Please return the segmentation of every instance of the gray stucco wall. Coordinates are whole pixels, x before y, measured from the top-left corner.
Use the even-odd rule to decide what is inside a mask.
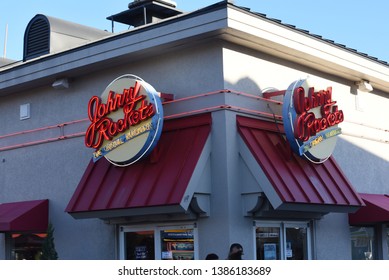
[[[316,222],[316,226],[314,234],[315,238],[316,248],[316,259],[323,260],[347,260],[351,259],[351,244],[349,228],[348,223],[348,218],[347,214],[339,213],[329,213],[322,219]]]
[[[245,251],[245,259],[254,259],[253,234],[252,218],[243,218],[242,203],[242,179],[239,173],[239,166],[238,139],[235,122],[236,117],[236,113],[228,111],[219,111],[212,114],[213,121],[211,134],[212,140],[211,168],[212,172],[211,213],[209,218],[199,220],[200,256],[203,260],[207,254],[213,252],[217,253],[221,259],[227,258],[229,247],[232,243],[241,243]]]

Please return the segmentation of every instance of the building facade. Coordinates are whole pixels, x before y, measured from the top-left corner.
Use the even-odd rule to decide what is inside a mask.
[[[137,26],[123,33],[102,32],[43,15],[34,16],[26,29],[23,61],[14,62],[7,60],[1,61],[0,78],[0,259],[39,259],[48,224],[53,224],[56,249],[60,259],[204,259],[208,253],[217,253],[221,259],[226,258],[230,244],[239,242],[244,248],[244,259],[389,259],[389,177],[388,120],[389,64],[310,33],[224,1],[194,12],[182,13],[165,1],[141,1],[109,19]],[[149,120],[144,114],[149,104],[153,119],[148,127],[155,127],[156,108],[160,108],[160,131],[147,138],[148,128],[131,132],[119,149],[111,141]],[[119,158],[134,146],[140,147],[139,158],[123,161],[110,158],[115,152]],[[303,122],[301,116],[315,116],[309,129],[305,125],[293,134],[295,123]],[[150,11],[151,19],[138,24],[132,22],[140,10]],[[96,138],[112,136],[101,151]],[[309,152],[299,155],[293,151],[296,143]],[[116,86],[115,81],[128,77],[130,83]],[[151,92],[159,96],[157,102],[147,98]],[[306,95],[296,95],[296,90],[305,88]],[[97,151],[107,154],[94,161]]]

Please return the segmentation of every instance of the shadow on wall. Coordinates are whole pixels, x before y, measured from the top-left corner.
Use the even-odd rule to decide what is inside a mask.
[[[261,95],[262,90],[261,89],[257,83],[251,79],[247,77],[246,78],[240,79],[237,83],[233,84],[226,82],[226,88],[232,90],[242,91],[246,93],[257,95]]]
[[[262,88],[253,80],[247,77],[241,79],[234,84],[225,82],[225,88],[231,90],[242,92],[259,97],[263,97],[263,93],[266,92],[284,90],[287,88],[278,88],[272,87]],[[283,95],[278,95],[280,96],[275,96],[271,97],[271,102],[259,102],[261,106],[258,110],[267,114],[274,114],[280,116],[282,115],[282,103],[278,104],[274,101],[283,102]],[[249,101],[252,103],[252,100]],[[252,109],[256,108],[249,108]]]

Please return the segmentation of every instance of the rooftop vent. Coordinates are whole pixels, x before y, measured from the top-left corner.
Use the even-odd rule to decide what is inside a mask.
[[[23,61],[35,58],[45,54],[56,53],[79,46],[92,41],[102,38],[111,34],[111,33],[94,28],[82,25],[56,18],[39,14],[30,20],[25,31],[24,40]]]
[[[136,27],[151,23],[157,22],[164,19],[184,13],[176,9],[176,3],[172,1],[166,0],[136,0],[127,6],[129,9],[120,13],[107,17],[107,19],[112,21],[112,30],[113,28],[113,22],[117,22]]]
[[[24,48],[23,59],[24,61],[33,58],[37,57],[41,55],[49,53],[50,49],[50,24],[47,18],[41,15],[37,15],[31,20],[26,29],[24,40]]]

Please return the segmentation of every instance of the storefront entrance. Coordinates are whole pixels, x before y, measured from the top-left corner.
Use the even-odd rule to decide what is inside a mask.
[[[138,227],[128,226],[121,226],[119,235],[120,245],[120,259],[133,260],[191,260],[198,259],[197,231],[194,225],[183,225],[155,226],[146,225]]]
[[[7,243],[9,246],[9,259],[14,260],[40,260],[42,257],[42,249],[44,241],[47,235],[46,233],[28,233],[22,232],[20,233],[14,233],[5,235],[7,239]]]
[[[311,259],[310,231],[309,222],[263,222],[257,221],[255,225],[256,255],[257,260],[306,260]]]

